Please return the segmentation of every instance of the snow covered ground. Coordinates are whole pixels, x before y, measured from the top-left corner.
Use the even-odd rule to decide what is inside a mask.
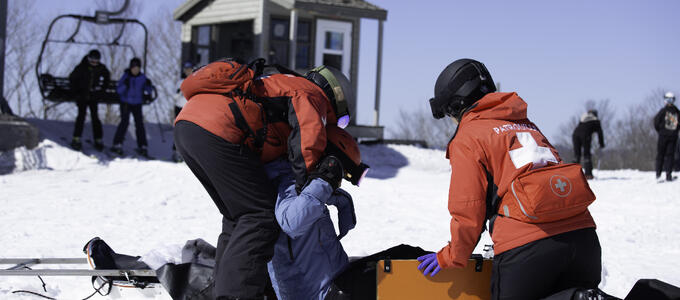
[[[0,177],[0,258],[29,257],[83,257],[82,247],[91,237],[100,236],[118,253],[141,255],[153,249],[200,237],[215,245],[220,228],[220,216],[207,194],[185,165],[158,160],[144,161],[129,158],[111,160],[102,155],[90,156],[69,150],[58,137],[71,128],[58,122],[42,123],[36,121],[46,138],[37,150],[20,149],[0,156],[0,166],[12,157],[18,171]],[[354,196],[358,221],[357,227],[342,241],[350,256],[363,256],[402,243],[420,246],[429,250],[439,250],[449,239],[449,216],[447,212],[447,196],[450,169],[442,151],[395,145],[377,145],[361,147],[365,161],[373,167],[361,187],[343,186]],[[656,278],[680,287],[680,181],[660,184],[655,182],[653,173],[629,170],[595,172],[597,179],[590,184],[599,199],[591,206],[603,250],[603,273],[601,289],[623,298],[638,278]],[[31,290],[61,299],[81,299],[93,292],[88,277],[45,277],[47,292],[43,292],[37,277],[0,277],[0,299],[38,299],[34,296],[11,294],[16,290]],[[170,143],[152,140],[151,156],[169,157]],[[151,298],[170,299],[165,292],[158,290],[149,292]],[[123,292],[124,299],[143,298],[142,294]],[[111,136],[112,128],[106,127],[106,136]],[[487,235],[480,244],[491,243]],[[148,126],[147,131],[158,130],[154,127]],[[128,148],[133,146],[132,140],[128,139]]]

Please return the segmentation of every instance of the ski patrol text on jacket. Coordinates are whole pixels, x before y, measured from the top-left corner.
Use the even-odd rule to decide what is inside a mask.
[[[562,163],[558,153],[533,123],[527,119],[527,104],[515,93],[490,93],[475,103],[463,116],[454,137],[448,146],[447,154],[452,170],[449,194],[448,208],[452,217],[450,226],[451,234],[451,241],[436,254],[441,268],[464,267],[478,241],[487,216],[491,218],[490,229],[495,255],[503,252],[543,238],[583,228],[595,227],[595,223],[587,209],[583,213],[561,220],[545,223],[525,223],[516,219],[497,214],[495,208],[487,212],[487,208],[496,203],[513,200],[513,193],[509,191],[512,182],[519,176],[541,167]]]
[[[235,70],[233,62],[214,62],[198,70],[184,80],[181,86],[181,91],[188,101],[174,122],[184,120],[194,123],[233,144],[246,144],[261,155],[261,160],[266,163],[287,154],[295,172],[297,184],[301,186],[306,180],[307,172],[313,170],[326,147],[326,124],[336,124],[337,120],[329,101],[322,90],[313,83],[302,77],[280,74],[261,77],[253,80],[253,71],[247,68],[243,70]],[[247,124],[254,133],[266,129],[266,137],[262,146],[258,147],[239,125],[230,106],[231,102],[236,104]],[[256,99],[229,96],[236,89],[243,91],[251,90]]]

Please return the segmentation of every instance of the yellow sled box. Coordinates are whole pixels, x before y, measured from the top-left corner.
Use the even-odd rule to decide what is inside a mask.
[[[490,300],[490,283],[492,267],[492,260],[471,259],[464,269],[443,269],[433,277],[425,276],[416,267],[421,263],[416,260],[387,260],[377,261],[377,300],[386,300],[414,299],[443,300]]]

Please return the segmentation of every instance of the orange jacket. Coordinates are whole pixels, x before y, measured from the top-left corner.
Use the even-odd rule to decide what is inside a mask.
[[[558,153],[533,123],[527,119],[527,104],[515,93],[491,93],[482,98],[463,116],[456,133],[448,147],[447,154],[452,170],[449,194],[448,208],[452,217],[450,226],[451,234],[451,241],[437,253],[439,265],[444,268],[457,267],[464,267],[477,243],[486,219],[487,206],[495,197],[502,202],[506,197],[511,201],[512,193],[508,193],[509,184],[518,176],[531,170],[535,166],[562,163]],[[549,223],[532,224],[499,215],[492,219],[491,232],[495,255],[503,252],[543,238],[566,232],[596,226],[588,210],[582,214],[562,220]],[[524,141],[524,145],[516,138],[519,132],[529,132],[535,143]]]
[[[320,88],[305,78],[279,74],[261,77],[253,81],[245,80],[234,82],[230,75],[235,71],[223,62],[214,62],[200,69],[183,81],[181,89],[188,101],[174,122],[185,120],[195,124],[231,143],[238,144],[245,144],[260,154],[262,162],[269,162],[287,153],[294,169],[298,182],[305,183],[307,171],[312,171],[326,147],[326,138],[325,125],[329,122],[334,125],[337,121],[328,99]],[[229,104],[237,102],[239,108],[248,124],[254,131],[263,128],[263,118],[267,119],[267,133],[264,145],[258,150],[254,145],[252,139],[247,139],[247,133],[238,128]],[[237,83],[242,90],[251,88],[258,102],[225,95],[226,92],[233,90]],[[262,106],[275,106],[274,111],[284,111],[284,116],[266,116],[267,109]]]

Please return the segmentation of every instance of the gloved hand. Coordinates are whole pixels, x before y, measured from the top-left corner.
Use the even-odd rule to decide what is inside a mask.
[[[355,228],[356,224],[356,217],[353,202],[351,195],[342,189],[337,189],[331,196],[326,203],[330,205],[336,206],[338,210],[338,222],[339,232],[338,239],[340,239],[346,235],[351,229]]]
[[[333,190],[337,190],[340,187],[344,172],[343,167],[339,159],[334,156],[330,155],[323,158],[318,164],[315,170],[310,173],[308,178],[307,183],[311,182],[313,179],[318,178],[322,179],[330,184],[333,188]]]
[[[418,266],[418,270],[423,271],[423,273],[426,277],[430,272],[430,277],[432,277],[438,273],[441,269],[441,268],[438,263],[436,253],[431,253],[423,256],[418,257],[417,260],[422,263]]]

